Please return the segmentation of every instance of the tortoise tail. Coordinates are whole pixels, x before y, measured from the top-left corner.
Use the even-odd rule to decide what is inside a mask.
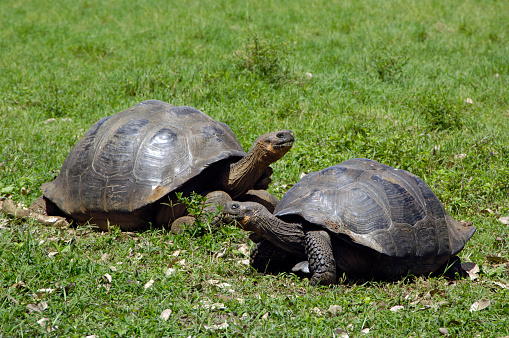
[[[473,235],[476,231],[476,227],[473,226],[469,223],[457,221],[447,214],[446,217],[446,222],[448,223],[449,237],[451,249],[451,255],[455,255],[463,249],[466,243]]]

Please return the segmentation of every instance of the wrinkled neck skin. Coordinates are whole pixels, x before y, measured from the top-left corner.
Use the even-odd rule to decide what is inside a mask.
[[[263,211],[252,216],[248,222],[243,226],[244,230],[252,231],[262,237],[284,250],[300,257],[306,258],[305,244],[305,234],[302,228],[302,225],[298,223],[288,223],[283,221],[276,217],[266,210]]]
[[[272,163],[278,160],[281,156],[276,158],[270,154],[268,150],[264,148],[261,144],[255,143],[246,156],[245,156],[237,162],[231,164],[228,172],[227,183],[227,191],[233,199],[244,194],[253,187],[268,166]]]

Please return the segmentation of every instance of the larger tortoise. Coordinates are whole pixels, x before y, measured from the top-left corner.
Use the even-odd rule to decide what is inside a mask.
[[[251,255],[251,263],[255,268],[262,269],[270,266],[280,268],[304,259],[308,261],[311,274],[311,283],[332,284],[344,273],[355,278],[385,280],[408,275],[428,275],[441,269],[454,277],[455,273],[465,274],[456,255],[475,232],[475,228],[455,220],[449,215],[431,189],[418,177],[406,171],[393,168],[368,159],[352,159],[323,170],[306,175],[282,197],[273,215],[260,205],[252,202],[228,202],[223,209],[226,221],[237,221],[240,227],[256,234],[258,242]]]
[[[288,129],[259,136],[250,151],[246,154],[231,129],[225,124],[216,121],[197,109],[184,106],[177,107],[157,100],[147,100],[112,116],[106,117],[95,123],[73,148],[64,162],[57,179],[42,186],[43,196],[35,202],[33,207],[41,209],[49,215],[64,215],[80,223],[89,221],[102,229],[107,229],[109,224],[117,224],[124,230],[137,230],[149,224],[156,226],[165,225],[186,213],[182,205],[170,205],[176,202],[174,193],[178,191],[188,196],[191,192],[204,193],[218,190],[226,191],[233,199],[243,195],[252,188],[266,188],[270,182],[270,164],[282,157],[293,146],[294,136]]]

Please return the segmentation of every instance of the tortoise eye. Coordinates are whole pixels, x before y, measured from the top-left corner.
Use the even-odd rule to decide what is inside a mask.
[[[235,203],[231,205],[231,209],[233,209],[234,210],[239,208],[239,204]]]

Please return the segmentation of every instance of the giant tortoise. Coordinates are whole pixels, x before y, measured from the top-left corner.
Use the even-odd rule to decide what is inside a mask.
[[[408,275],[428,275],[440,270],[452,277],[465,274],[456,255],[475,232],[475,227],[455,220],[445,211],[443,206],[427,184],[415,175],[368,159],[352,159],[331,167],[306,175],[284,195],[272,214],[259,204],[251,202],[227,202],[223,210],[225,221],[237,221],[239,227],[252,232],[257,243],[251,254],[251,265],[257,269],[278,268],[303,260],[307,261],[311,275],[310,283],[333,284],[343,274],[361,279],[388,280]]]
[[[89,222],[104,230],[110,225],[119,225],[122,230],[138,230],[150,224],[157,226],[165,225],[185,214],[185,206],[176,202],[175,192],[180,192],[188,197],[192,191],[203,194],[216,191],[224,191],[233,198],[243,197],[252,188],[266,189],[270,180],[271,169],[269,165],[283,156],[293,146],[294,136],[288,129],[263,135],[256,139],[250,151],[246,154],[231,129],[225,124],[216,121],[197,109],[184,106],[177,107],[157,100],[147,100],[112,116],[106,117],[96,122],[72,149],[63,164],[59,174],[55,180],[42,186],[43,196],[33,203],[32,208],[46,214],[64,216],[80,223]]]

